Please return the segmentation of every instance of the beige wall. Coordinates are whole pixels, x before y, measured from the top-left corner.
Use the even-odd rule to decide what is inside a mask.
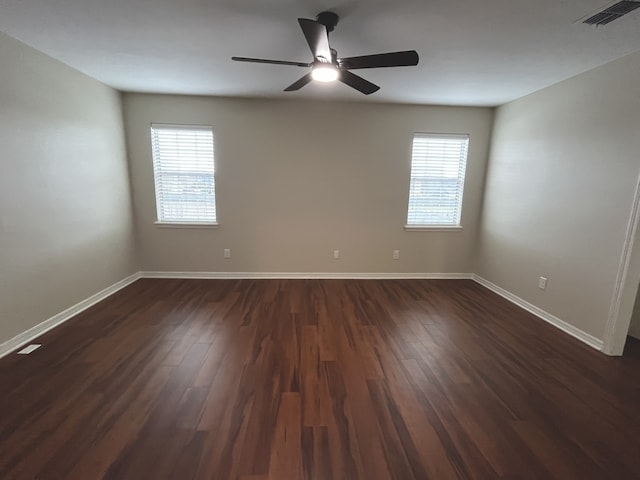
[[[640,54],[635,54],[598,68],[501,107],[497,109],[485,190],[484,210],[477,255],[477,271],[481,276],[599,339],[603,339],[640,167]],[[538,276],[549,277],[546,292],[538,289]]]
[[[0,344],[138,270],[133,258],[133,233],[120,97],[117,92],[0,33]]]
[[[489,109],[284,101],[126,94],[123,99],[143,270],[161,271],[270,272],[470,272],[493,112]],[[211,124],[214,128],[219,229],[176,229],[154,227],[156,216],[149,128],[151,123]],[[464,229],[459,232],[404,232],[407,202],[412,134],[417,131],[471,134],[462,219]],[[232,249],[232,259],[223,260],[223,248]],[[392,249],[401,250],[401,260],[392,260]],[[340,249],[341,259],[332,259],[333,249]]]
[[[633,309],[630,325],[628,334],[635,338],[640,339],[640,288],[637,290],[635,302]]]

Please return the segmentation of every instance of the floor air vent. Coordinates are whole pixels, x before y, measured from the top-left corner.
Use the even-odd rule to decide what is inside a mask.
[[[605,25],[627,14],[640,7],[640,1],[631,1],[625,0],[614,4],[595,14],[583,21],[583,23],[593,25]]]
[[[40,347],[41,347],[41,344],[31,344],[16,353],[21,354],[29,354],[31,353]]]

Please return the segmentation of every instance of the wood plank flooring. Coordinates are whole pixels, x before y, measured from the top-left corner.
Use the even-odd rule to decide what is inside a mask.
[[[0,479],[109,479],[322,480],[499,479],[640,479],[640,342],[631,340],[624,358],[607,358],[471,281],[387,280],[177,280],[143,279],[121,291],[37,340],[44,345],[29,356],[12,354],[0,360]]]

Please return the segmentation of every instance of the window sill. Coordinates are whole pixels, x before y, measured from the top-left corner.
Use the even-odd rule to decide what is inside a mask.
[[[156,221],[154,223],[156,227],[163,228],[178,228],[201,229],[212,229],[219,228],[219,223],[205,223],[183,222],[160,222]]]
[[[407,231],[460,231],[464,228],[460,225],[454,225],[450,226],[442,225],[435,225],[431,226],[427,225],[405,225],[404,229]]]

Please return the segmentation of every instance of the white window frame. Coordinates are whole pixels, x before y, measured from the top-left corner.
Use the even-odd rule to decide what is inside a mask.
[[[152,155],[157,219],[154,223],[160,227],[195,228],[215,228],[219,226],[217,219],[217,204],[215,183],[215,146],[212,126],[206,125],[188,125],[151,123],[151,133]],[[163,169],[178,167],[181,161],[180,154],[167,154],[165,144],[165,152],[162,151],[163,147],[161,139],[158,135],[162,130],[169,131],[183,130],[189,132],[208,132],[211,136],[211,155],[208,159],[207,152],[197,147],[197,160],[192,156],[188,159],[198,167],[198,172],[205,176],[210,176],[213,202],[206,202],[206,209],[213,207],[213,216],[210,212],[192,210],[192,217],[181,218],[177,215],[168,215],[167,208],[164,198],[167,194],[168,186],[163,184]],[[185,202],[188,210],[190,206],[189,202]],[[203,221],[195,217],[204,217]]]
[[[440,230],[453,231],[462,229],[461,220],[466,169],[468,154],[469,134],[414,133],[412,143],[411,166],[407,213],[405,229],[414,231],[427,230]],[[416,212],[421,199],[416,179],[426,175],[428,169],[432,175],[440,170],[443,174],[440,180],[453,180],[455,184],[455,204],[451,221],[442,221],[430,220]],[[439,156],[437,141],[443,143],[447,141],[460,141],[456,157],[450,157],[446,160]],[[425,145],[431,138],[434,142],[434,151],[429,153],[425,151]],[[426,189],[437,191],[438,187],[427,183]],[[451,205],[443,205],[443,211],[451,210]],[[449,170],[449,175],[444,174],[445,169]],[[452,189],[450,185],[448,189],[450,195]],[[443,214],[444,217],[452,215]],[[453,162],[457,156],[457,162]],[[437,205],[431,205],[432,209]]]

